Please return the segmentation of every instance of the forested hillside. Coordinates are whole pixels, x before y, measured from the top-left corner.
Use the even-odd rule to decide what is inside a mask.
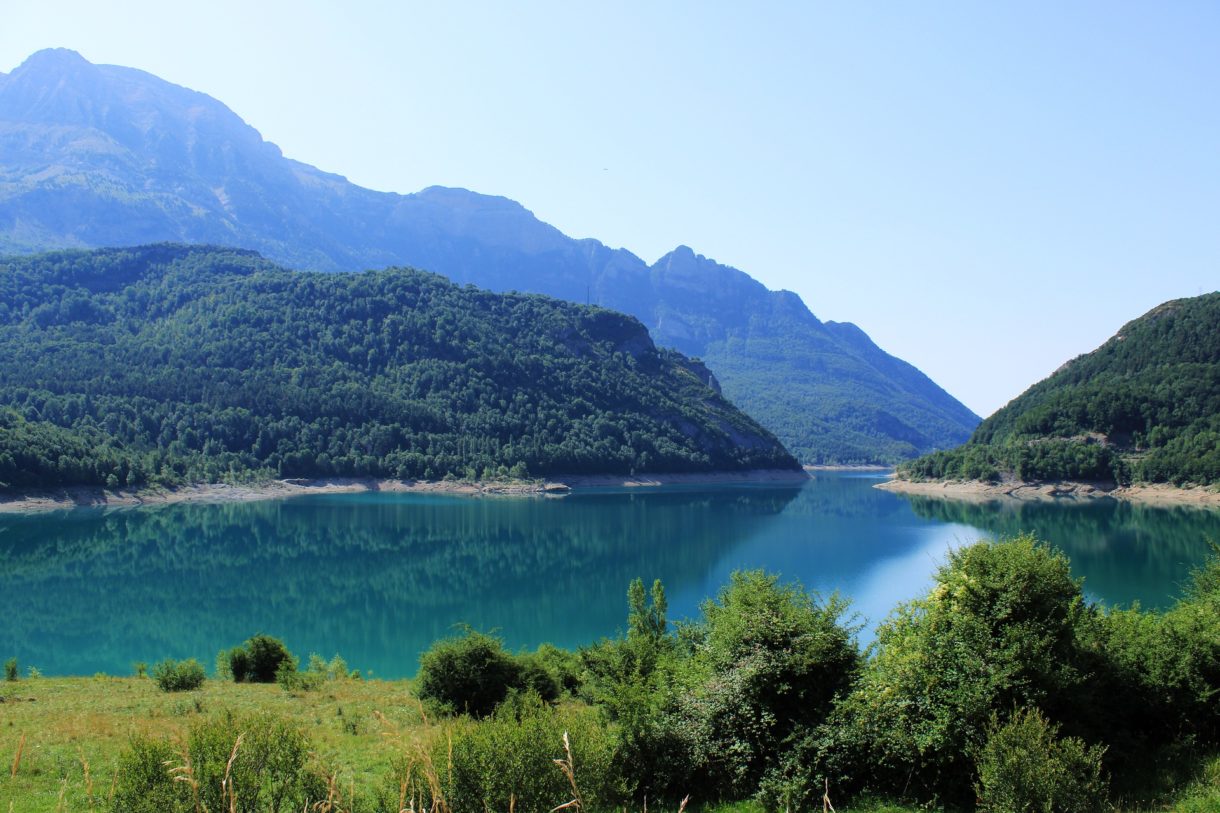
[[[913,478],[992,479],[1008,474],[1022,480],[1095,480],[1208,484],[1220,481],[1220,292],[1167,302],[1128,324],[1098,350],[1076,358],[983,422],[968,443],[954,450],[926,456],[900,467],[900,474]]]
[[[589,239],[572,239],[510,199],[437,186],[404,195],[361,188],[341,177],[288,158],[220,101],[132,68],[92,64],[70,50],[40,50],[9,75],[0,75],[0,252],[18,253],[60,248],[134,245],[165,241],[242,247],[299,270],[358,271],[390,265],[410,265],[493,291],[527,291],[609,308],[638,317],[658,344],[707,361],[729,399],[755,417],[805,463],[888,463],[962,443],[978,423],[978,417],[911,365],[886,353],[851,323],[822,321],[791,291],[771,291],[746,273],[679,247],[650,265],[629,251]],[[850,273],[848,269],[809,269],[822,275]]]
[[[406,269],[340,275],[287,271],[248,251],[157,244],[140,248],[66,252],[0,260],[0,483],[13,488],[92,483],[114,487],[257,476],[304,477],[335,475],[434,479],[579,473],[677,472],[798,466],[773,436],[720,397],[706,368],[672,351],[657,350],[641,323],[621,314],[532,295],[501,295],[455,285],[434,274]]]

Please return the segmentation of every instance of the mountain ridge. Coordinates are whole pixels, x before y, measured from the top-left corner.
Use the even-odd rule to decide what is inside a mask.
[[[351,271],[397,264],[423,268],[494,291],[524,290],[619,310],[640,318],[658,342],[707,361],[731,399],[757,413],[804,462],[891,462],[964,441],[979,419],[919,371],[876,347],[863,332],[821,323],[794,292],[771,291],[747,274],[679,246],[650,265],[624,248],[611,248],[592,238],[571,239],[512,199],[436,185],[408,195],[362,189],[342,177],[289,158],[219,100],[131,68],[94,65],[73,52],[52,51],[32,55],[0,85],[0,252],[25,253],[54,248],[135,245],[165,241],[242,246],[287,265],[307,270]]]
[[[433,273],[399,268],[339,275],[285,270],[250,250],[161,244],[120,249],[73,250],[0,260],[0,487],[177,484],[241,477],[385,477],[426,480],[560,474],[618,474],[800,469],[774,437],[722,397],[702,364],[656,346],[639,320],[621,313],[530,294],[497,294],[457,285]]]

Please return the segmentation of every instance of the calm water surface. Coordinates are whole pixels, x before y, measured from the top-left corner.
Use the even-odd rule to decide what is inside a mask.
[[[626,586],[633,577],[664,580],[673,617],[691,616],[738,568],[766,568],[821,592],[842,591],[865,623],[862,642],[897,602],[922,594],[948,550],[982,537],[1030,530],[1067,552],[1091,599],[1116,604],[1168,605],[1187,574],[1208,553],[1207,537],[1220,541],[1220,511],[1144,508],[1108,501],[1087,505],[974,506],[898,496],[872,488],[877,477],[823,472],[803,487],[726,487],[590,490],[555,499],[372,494],[320,496],[231,505],[180,505],[118,510],[79,509],[35,516],[0,516],[0,659],[12,656],[49,674],[130,673],[133,662],[193,656],[210,665],[216,652],[261,630],[280,637],[297,653],[342,654],[352,666],[386,678],[414,674],[420,650],[464,621],[480,629],[497,629],[512,648],[548,642],[576,647],[624,627]]]

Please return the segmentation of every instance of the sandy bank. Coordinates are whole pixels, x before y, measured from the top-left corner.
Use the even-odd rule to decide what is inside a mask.
[[[286,498],[312,494],[331,494],[369,492],[396,493],[437,493],[476,496],[560,496],[573,488],[615,486],[657,486],[669,484],[711,484],[800,482],[809,479],[803,471],[756,470],[743,472],[712,472],[696,474],[645,474],[628,477],[620,475],[587,475],[557,476],[546,480],[519,482],[404,481],[392,479],[344,478],[278,480],[252,484],[196,484],[170,489],[109,490],[95,487],[78,487],[41,491],[0,493],[0,513],[26,513],[82,507],[116,507],[184,503],[227,503]]]
[[[1209,507],[1220,507],[1220,489],[1209,487],[1182,488],[1164,484],[1147,484],[1116,487],[1112,484],[1064,482],[1041,483],[1013,482],[987,483],[976,481],[916,482],[894,478],[873,487],[893,492],[969,502],[988,502],[1000,499],[1028,501],[1041,500],[1084,500],[1108,497],[1146,504]]]
[[[369,492],[405,493],[409,492],[475,494],[547,494],[548,490],[545,483],[475,483],[406,481],[365,478],[332,478],[313,480],[297,479],[248,484],[196,484],[170,489],[111,490],[83,487],[6,494],[0,493],[0,513],[20,513],[80,507],[115,507],[183,503],[226,503],[285,498],[311,494],[329,494]]]

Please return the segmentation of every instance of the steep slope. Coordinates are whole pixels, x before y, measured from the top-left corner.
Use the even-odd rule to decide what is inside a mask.
[[[629,251],[611,249],[592,239],[572,240],[508,199],[434,186],[409,196],[375,192],[288,158],[220,102],[131,68],[93,65],[69,50],[39,51],[0,83],[0,251],[29,252],[50,248],[130,245],[165,240],[240,246],[302,270],[347,271],[405,263],[495,291],[520,290],[609,307],[638,317],[661,343],[707,359],[731,398],[752,412],[806,462],[889,462],[964,441],[979,419],[913,367],[879,350],[858,327],[819,322],[794,293],[770,291],[742,271],[708,261],[682,246],[650,267]]]
[[[198,481],[234,475],[423,477],[698,471],[799,467],[773,436],[718,395],[704,366],[655,345],[640,322],[619,313],[533,295],[503,295],[458,286],[434,274],[405,269],[337,275],[283,270],[249,251],[158,245],[0,259],[0,487]]]
[[[1128,324],[1097,350],[1072,360],[983,422],[965,446],[905,463],[899,473],[912,478],[957,479],[992,479],[1006,474],[1021,480],[1104,480],[1206,484],[1220,482],[1220,292],[1167,302]]]

